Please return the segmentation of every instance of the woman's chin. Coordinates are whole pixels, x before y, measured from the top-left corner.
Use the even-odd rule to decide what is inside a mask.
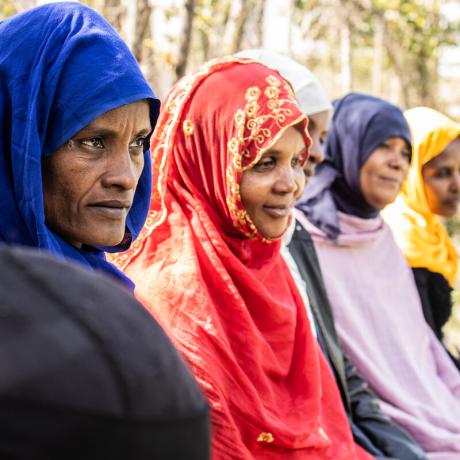
[[[101,235],[95,235],[94,237],[90,237],[86,236],[81,238],[67,238],[61,235],[61,236],[65,241],[78,249],[82,249],[82,246],[95,247],[107,247],[105,248],[115,247],[122,243],[124,237],[124,233],[123,235],[109,235],[105,237],[101,237]]]
[[[259,231],[265,239],[274,240],[284,237],[283,236],[286,232],[289,226],[289,221],[287,221],[286,225],[281,226],[273,227],[265,231]]]

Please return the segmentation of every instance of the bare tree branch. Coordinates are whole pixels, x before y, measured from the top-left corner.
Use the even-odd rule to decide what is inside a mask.
[[[175,71],[177,79],[181,78],[185,73],[189,55],[191,43],[192,32],[192,28],[195,15],[195,0],[186,0],[185,6],[186,12],[180,47],[179,56]]]

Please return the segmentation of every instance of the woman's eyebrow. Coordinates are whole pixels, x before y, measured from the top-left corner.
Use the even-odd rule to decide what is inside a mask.
[[[114,129],[103,127],[99,127],[97,125],[93,126],[88,126],[83,129],[76,134],[78,136],[92,136],[96,135],[106,137],[114,136],[118,134],[118,131]],[[141,128],[140,130],[135,132],[134,136],[144,135],[148,135],[152,131],[151,128]]]
[[[271,153],[269,154],[272,154],[279,155],[284,153],[284,150],[276,149],[270,149],[265,152],[265,154]],[[307,152],[308,150],[309,149],[305,146],[306,147],[302,147],[299,151],[294,154],[296,155],[300,155]]]
[[[135,134],[140,135],[145,135],[149,134],[152,130],[151,128],[145,128],[140,130]]]
[[[96,125],[92,126],[88,125],[88,126],[79,131],[76,135],[80,135],[89,136],[93,135],[104,136],[108,136],[115,135],[117,134],[117,130],[112,129],[103,127],[99,127]]]

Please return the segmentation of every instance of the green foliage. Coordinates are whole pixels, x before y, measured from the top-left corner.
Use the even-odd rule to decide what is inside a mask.
[[[14,7],[12,3],[6,0],[0,0],[0,20],[2,20],[16,13],[16,9]]]
[[[387,1],[379,0],[374,0],[375,5],[384,15],[388,29],[400,43],[401,47],[407,51],[409,55],[413,57],[418,56],[420,60],[432,57],[437,55],[440,48],[446,45],[454,45],[458,44],[458,37],[456,33],[459,29],[460,24],[451,22],[442,17],[438,6],[427,6],[425,1],[424,3],[412,0],[391,0]],[[385,9],[384,5],[389,3],[394,6],[390,9]]]
[[[370,80],[373,59],[367,50],[374,50],[377,20],[383,19],[384,27],[384,45],[386,54],[383,71],[398,75],[402,89],[402,101],[405,106],[424,104],[436,107],[440,105],[437,97],[438,67],[440,52],[445,46],[454,46],[460,44],[460,22],[454,22],[442,16],[440,8],[446,1],[396,0],[295,0],[294,20],[302,28],[305,39],[318,40],[328,43],[330,52],[334,58],[323,59],[323,63],[329,60],[339,66],[340,29],[346,26],[350,29],[353,54],[351,64],[354,76],[358,81],[358,87],[363,82]]]

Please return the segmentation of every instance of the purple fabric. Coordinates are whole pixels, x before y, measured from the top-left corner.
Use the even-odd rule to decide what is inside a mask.
[[[318,255],[327,290],[334,312],[337,329],[342,345],[361,374],[380,398],[383,411],[411,434],[432,460],[460,460],[460,374],[424,319],[420,300],[410,267],[397,245],[389,228],[380,216],[372,219],[363,219],[338,212],[341,234],[334,243],[322,231],[312,225],[301,212],[297,211],[296,217],[312,235]]]
[[[320,228],[332,239],[336,239],[341,232],[337,216],[338,211],[364,218],[370,218],[378,216],[378,211],[366,202],[360,189],[360,169],[374,150],[391,137],[402,137],[411,147],[411,141],[409,127],[400,109],[385,101],[365,94],[351,93],[343,98],[334,102],[334,114],[328,136],[324,162],[318,166],[316,175],[312,179],[296,206],[303,211],[310,221]]]

